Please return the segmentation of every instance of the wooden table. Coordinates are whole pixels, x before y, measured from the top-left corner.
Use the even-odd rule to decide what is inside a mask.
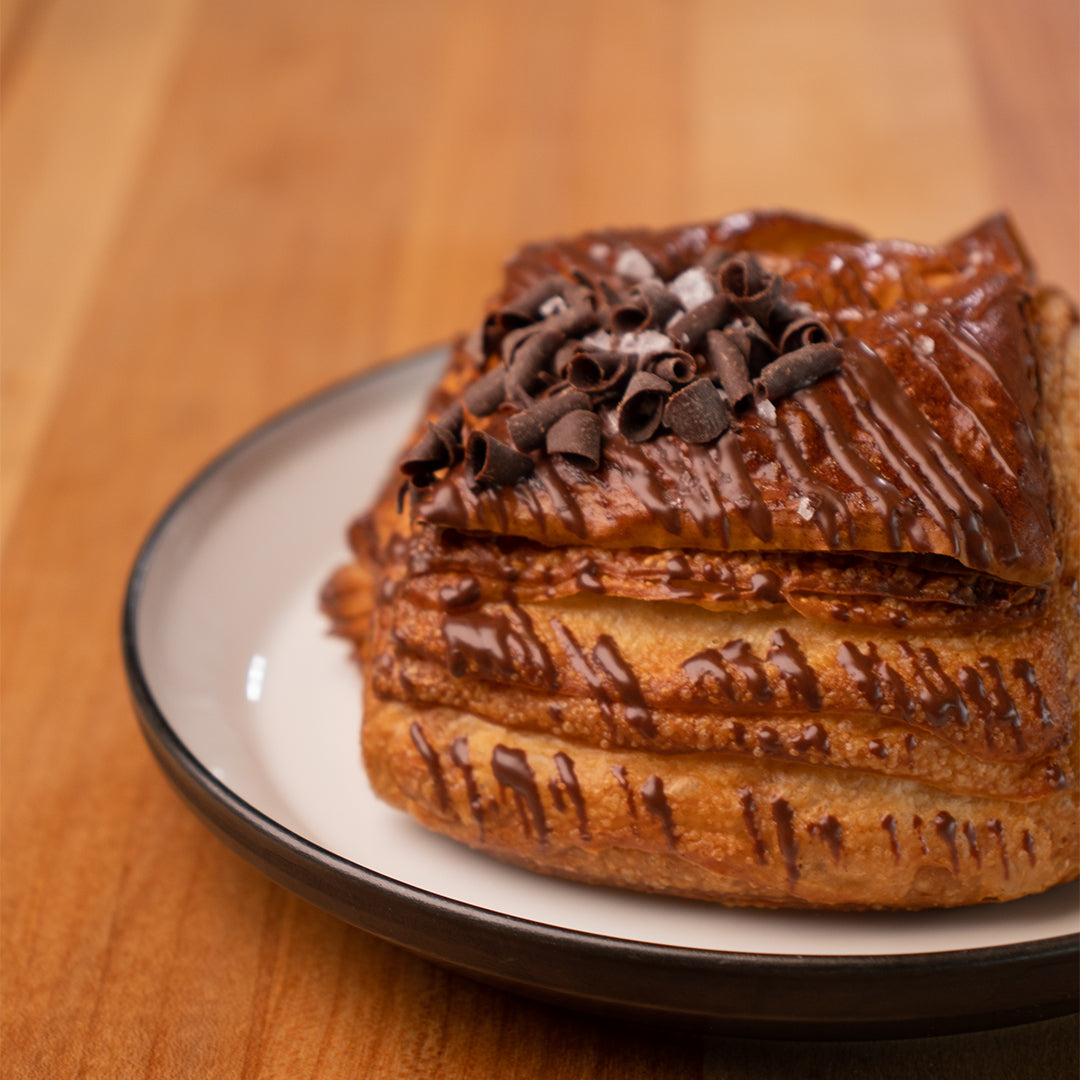
[[[137,732],[119,660],[118,612],[126,574],[139,541],[165,502],[199,465],[266,415],[346,374],[467,327],[517,243],[597,225],[688,221],[756,205],[789,205],[853,221],[874,232],[934,241],[1000,207],[1009,207],[1046,275],[1079,293],[1077,13],[1075,0],[724,3],[717,0],[516,3],[421,0],[10,0],[3,9],[3,1037],[4,1076],[78,1077],[909,1077],[1075,1076],[1078,1043],[1073,1019],[950,1039],[815,1047],[693,1037],[605,1024],[478,986],[338,922],[273,885],[210,836],[167,786]]]

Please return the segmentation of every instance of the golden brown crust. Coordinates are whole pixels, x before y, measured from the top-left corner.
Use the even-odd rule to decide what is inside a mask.
[[[734,460],[720,441],[702,450],[667,435],[630,454],[612,438],[618,468],[590,473],[539,455],[532,480],[476,491],[456,465],[398,509],[395,482],[349,533],[355,558],[327,583],[322,600],[336,631],[354,641],[365,671],[364,759],[376,793],[429,826],[501,859],[577,879],[757,906],[921,908],[1002,900],[1037,892],[1077,875],[1076,759],[1080,436],[1080,361],[1075,310],[1059,293],[1031,290],[1029,265],[1006,222],[995,220],[941,249],[866,243],[849,231],[760,214],[741,223],[656,234],[604,234],[528,249],[509,266],[505,303],[550,270],[609,268],[622,243],[644,248],[663,277],[716,245],[751,247],[852,334],[841,373],[777,407],[809,473],[753,418],[741,423],[742,457],[768,510],[770,535],[745,507],[715,518],[685,513],[704,486],[723,502],[722,476]],[[952,488],[895,430],[889,466],[854,426],[847,432],[862,455],[864,487],[827,478],[843,503],[838,534],[797,508],[801,498],[823,492],[830,455],[846,453],[834,438],[816,458],[805,418],[873,412],[883,387],[905,387],[947,448]],[[426,415],[437,418],[477,376],[475,357],[464,344],[455,354]],[[892,482],[907,469],[902,514],[889,518],[867,493],[866,465]],[[935,339],[933,352],[895,345],[917,330]],[[876,381],[874,392],[856,402],[843,379]],[[860,370],[863,345],[890,374]],[[897,528],[928,543],[893,544]],[[975,524],[994,537],[979,553]],[[991,501],[1008,520],[992,524]]]
[[[592,473],[557,455],[538,455],[531,475],[513,485],[476,489],[462,461],[415,494],[413,516],[436,525],[531,539],[552,546],[577,545],[586,539],[600,546],[785,551],[935,552],[1006,581],[1032,585],[1048,583],[1056,568],[1043,465],[1034,440],[1034,359],[1023,312],[1029,301],[1029,267],[1002,221],[991,221],[942,249],[890,242],[831,241],[814,247],[798,241],[804,226],[792,219],[767,235],[788,237],[787,253],[756,248],[763,261],[783,276],[789,301],[807,305],[838,334],[844,361],[837,373],[777,403],[777,416],[749,409],[714,444],[694,445],[667,434],[639,443],[606,429],[602,463]],[[591,257],[595,238],[557,247],[558,258],[514,264],[520,287],[534,283],[551,265],[606,281],[613,278],[620,251],[647,251],[651,261],[679,271],[684,264],[669,234],[654,236],[609,234],[602,259]],[[478,378],[477,357],[463,345],[452,362],[454,391]],[[506,415],[470,418],[471,428],[507,440]],[[710,235],[699,242],[699,257],[707,259],[720,242]]]
[[[608,752],[544,735],[512,732],[444,707],[422,710],[369,696],[365,706],[364,756],[376,792],[423,823],[501,859],[582,880],[767,907],[910,908],[958,906],[1036,893],[1076,875],[1077,828],[1074,802],[1067,792],[1029,804],[946,794],[918,783],[886,781],[852,783],[850,777],[778,762],[743,761],[712,754],[659,755],[641,751]],[[525,755],[525,772],[497,777],[493,765],[501,748]],[[427,746],[428,764],[416,744]]]

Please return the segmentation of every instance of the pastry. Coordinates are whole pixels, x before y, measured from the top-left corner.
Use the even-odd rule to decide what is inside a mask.
[[[597,233],[522,249],[480,326],[457,344],[384,493],[348,530],[352,556],[328,581],[321,600],[335,631],[354,641],[364,676],[363,761],[376,794],[433,829],[513,864],[584,881],[762,907],[925,908],[1004,900],[1042,891],[1077,876],[1076,804],[1078,365],[1077,311],[1060,292],[1041,286],[1008,220],[994,217],[941,247],[868,239],[853,230],[785,213],[749,213],[690,228]]]

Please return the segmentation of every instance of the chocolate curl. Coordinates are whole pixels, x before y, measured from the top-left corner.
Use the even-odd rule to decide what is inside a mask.
[[[640,371],[635,373],[617,410],[617,421],[619,430],[630,442],[644,442],[654,435],[662,420],[664,404],[671,391],[671,386],[666,380],[649,372]]]
[[[779,347],[781,353],[791,352],[804,346],[832,342],[832,335],[823,322],[815,316],[808,315],[797,318],[786,326],[780,338]]]
[[[758,321],[764,323],[780,295],[782,282],[779,276],[764,269],[754,257],[743,252],[722,263],[718,273],[718,282],[721,290],[738,309]]]
[[[568,380],[573,387],[594,396],[604,396],[611,392],[616,392],[620,384],[625,381],[632,369],[629,359],[625,354],[613,351],[579,349],[572,358],[567,373]]]
[[[537,331],[537,327],[531,324],[519,327],[504,335],[501,341],[499,349],[503,363],[508,365],[516,351],[526,339]]]
[[[809,386],[839,368],[842,356],[841,350],[833,343],[818,343],[805,346],[781,356],[763,368],[758,378],[754,380],[754,396],[756,403],[765,400],[774,401],[802,388]]]
[[[475,417],[485,417],[495,412],[505,399],[506,394],[505,383],[505,367],[498,365],[487,372],[465,390],[462,397],[465,406]]]
[[[495,439],[486,432],[474,431],[470,435],[466,448],[466,477],[473,488],[486,487],[502,487],[513,484],[531,473],[533,469],[532,459],[509,446]]]
[[[657,354],[649,358],[646,369],[661,377],[674,386],[683,386],[691,382],[696,377],[696,365],[693,357],[686,353],[679,351],[670,351],[663,353]]]
[[[613,325],[616,330],[623,333],[647,327],[662,329],[667,323],[683,306],[678,296],[658,281],[650,280],[641,283],[631,291],[629,300],[615,308],[613,315]]]
[[[709,331],[706,340],[706,356],[710,370],[718,380],[722,389],[731,405],[737,405],[752,394],[747,358],[735,338],[727,331]],[[744,335],[748,349],[750,344],[748,336]]]
[[[731,425],[731,411],[727,401],[708,379],[702,378],[690,383],[672,395],[665,406],[663,420],[675,435],[690,443],[706,443],[714,441]]]
[[[478,365],[482,367],[487,357],[499,352],[506,333],[499,324],[497,311],[487,315],[480,329],[480,350],[482,354],[482,358]]]
[[[719,327],[727,321],[731,314],[731,303],[722,292],[716,295],[696,307],[691,311],[678,316],[667,325],[666,332],[679,346],[689,353],[695,353],[709,330]]]
[[[589,471],[595,470],[600,465],[602,438],[602,424],[600,418],[590,410],[580,409],[565,413],[546,433],[546,449],[548,453],[556,453],[564,455],[580,467]]]
[[[568,308],[593,307],[596,290],[594,286],[586,281],[576,280],[567,282],[561,296],[566,300]]]
[[[600,302],[608,307],[615,307],[622,303],[621,295],[608,280],[601,278],[595,286],[594,291],[594,295],[599,295]]]
[[[761,369],[776,358],[777,350],[766,332],[756,321],[742,317],[726,327],[724,332],[729,335],[746,357],[750,373],[754,375],[760,373]]]
[[[545,326],[536,329],[516,345],[508,361],[505,379],[508,396],[517,400],[527,399],[541,388],[543,375],[565,338],[561,331]]]
[[[556,421],[571,411],[590,409],[590,400],[588,394],[576,389],[569,389],[557,394],[537,401],[527,409],[511,416],[507,421],[507,427],[512,443],[519,451],[526,453],[539,448],[544,442],[545,435]]]
[[[461,460],[461,443],[452,431],[437,424],[429,422],[428,430],[402,462],[401,471],[420,487],[431,482],[431,474],[442,469],[451,467]],[[420,482],[426,477],[426,482]]]
[[[526,289],[495,313],[499,326],[505,331],[516,329],[534,322],[538,319],[540,307],[553,296],[564,296],[565,287],[569,284],[561,275],[553,274],[542,279]]]
[[[780,340],[787,326],[796,320],[813,314],[810,305],[804,302],[797,302],[789,301],[781,297],[775,303],[769,315],[768,324],[768,331],[773,340]]]
[[[557,351],[552,360],[551,369],[556,376],[561,379],[567,378],[571,360],[580,347],[581,343],[575,340],[565,342]]]
[[[544,321],[543,326],[552,331],[561,332],[566,338],[579,337],[600,324],[600,319],[591,299],[582,299],[565,310],[554,315]]]
[[[461,402],[455,401],[446,408],[435,423],[439,427],[449,431],[459,442],[464,419],[464,411]]]

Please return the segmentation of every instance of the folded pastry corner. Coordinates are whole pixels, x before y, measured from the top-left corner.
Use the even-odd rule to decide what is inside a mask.
[[[472,335],[459,341],[385,492],[348,532],[353,558],[328,581],[321,600],[335,631],[354,641],[364,676],[363,760],[376,793],[430,827],[503,860],[579,880],[765,907],[926,908],[1010,900],[1077,877],[1078,509],[1080,378],[1076,308],[1058,291],[1043,287],[1007,219],[994,217],[943,246],[871,240],[849,229],[785,213],[754,213],[674,230],[605,232],[525,248],[508,264],[505,285]]]

